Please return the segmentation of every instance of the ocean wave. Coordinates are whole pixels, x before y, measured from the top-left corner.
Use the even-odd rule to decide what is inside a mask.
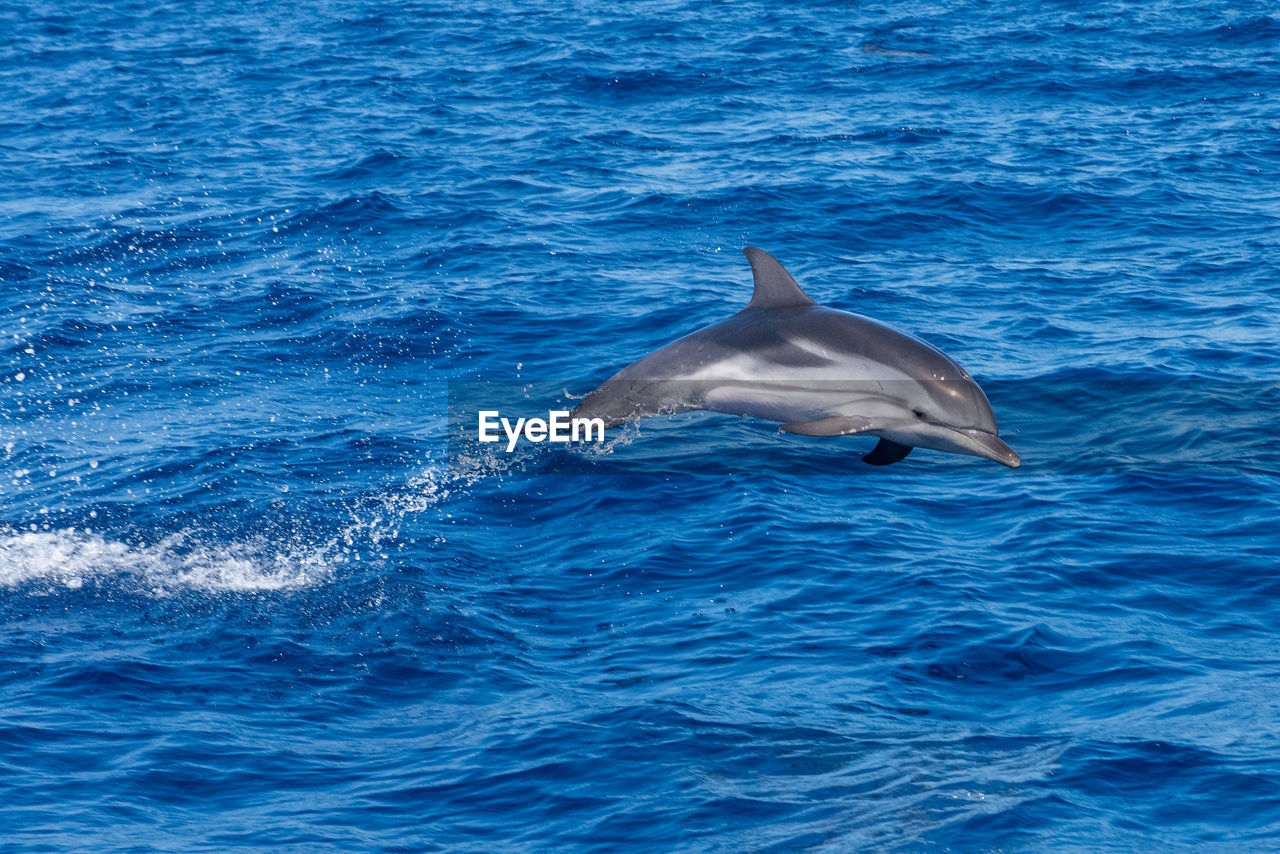
[[[0,649],[0,819],[6,851],[553,848],[573,853],[631,846],[687,850],[1126,850],[1265,847],[1280,828],[1275,617],[1280,411],[1278,327],[1275,10],[1260,3],[1119,6],[663,3],[565,12],[553,4],[198,4],[136,3],[0,8],[5,95],[0,113]],[[632,359],[744,307],[752,291],[744,244],[774,252],[820,302],[896,325],[958,359],[984,388],[1022,469],[922,449],[895,467],[860,464],[874,437],[804,438],[766,422],[695,411],[612,429],[601,444],[485,444],[450,431],[459,400],[530,417],[567,407]],[[469,376],[507,384],[457,397]]]

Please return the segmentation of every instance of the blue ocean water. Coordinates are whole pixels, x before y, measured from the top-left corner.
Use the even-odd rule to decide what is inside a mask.
[[[0,742],[0,847],[7,851],[919,851],[1274,850],[1280,842],[1280,528],[1280,272],[1280,25],[1269,3],[694,3],[144,2],[11,4],[0,10]],[[629,361],[745,305],[752,284],[742,246],[772,251],[818,301],[896,324],[947,351],[983,384],[1022,469],[925,450],[884,469],[859,463],[871,441],[787,436],[768,423],[701,413],[647,421],[594,452],[545,444],[516,452],[447,442],[450,392],[479,387],[536,413],[548,387],[579,397]]]

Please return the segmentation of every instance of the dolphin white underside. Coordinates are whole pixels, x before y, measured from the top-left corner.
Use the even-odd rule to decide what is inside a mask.
[[[855,383],[845,380],[776,381],[739,379],[715,382],[677,381],[670,386],[676,393],[665,396],[667,402],[684,399],[691,408],[779,423],[784,431],[811,436],[870,435],[900,444],[983,457],[1014,468],[1021,464],[1018,455],[994,434],[975,425],[958,427],[928,420],[925,397],[911,395],[913,381],[903,376],[881,380],[870,379]],[[695,382],[703,388],[691,395]],[[926,412],[925,417],[916,416],[915,412]]]

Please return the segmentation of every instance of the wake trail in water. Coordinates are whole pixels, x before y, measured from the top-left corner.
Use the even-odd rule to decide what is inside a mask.
[[[115,540],[92,531],[73,528],[28,531],[0,528],[0,587],[36,587],[47,593],[62,588],[76,590],[89,583],[113,579],[132,579],[141,590],[158,597],[186,590],[247,593],[298,589],[324,582],[344,559],[328,546],[278,546],[264,539],[222,543],[211,542],[198,531],[184,531],[170,535],[153,544],[136,544]]]
[[[0,526],[0,588],[24,589],[43,595],[93,584],[122,584],[156,598],[188,591],[211,593],[253,593],[304,590],[334,581],[346,566],[389,558],[391,550],[404,545],[402,530],[407,521],[414,521],[475,485],[523,468],[528,461],[521,454],[508,457],[487,453],[454,457],[449,466],[432,461],[398,485],[357,498],[349,504],[348,521],[332,533],[309,534],[306,519],[283,520],[288,533],[259,533],[238,537],[225,537],[215,525],[188,527],[148,543],[85,527]]]

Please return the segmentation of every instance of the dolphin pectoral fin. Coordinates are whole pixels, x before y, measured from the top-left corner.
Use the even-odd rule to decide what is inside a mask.
[[[791,422],[780,425],[782,430],[799,435],[825,437],[831,437],[861,433],[872,429],[872,425],[869,419],[857,417],[833,416],[813,421],[801,422]]]
[[[898,462],[905,458],[912,451],[912,446],[901,444],[882,437],[873,450],[861,458],[863,462],[872,465],[882,466]]]

